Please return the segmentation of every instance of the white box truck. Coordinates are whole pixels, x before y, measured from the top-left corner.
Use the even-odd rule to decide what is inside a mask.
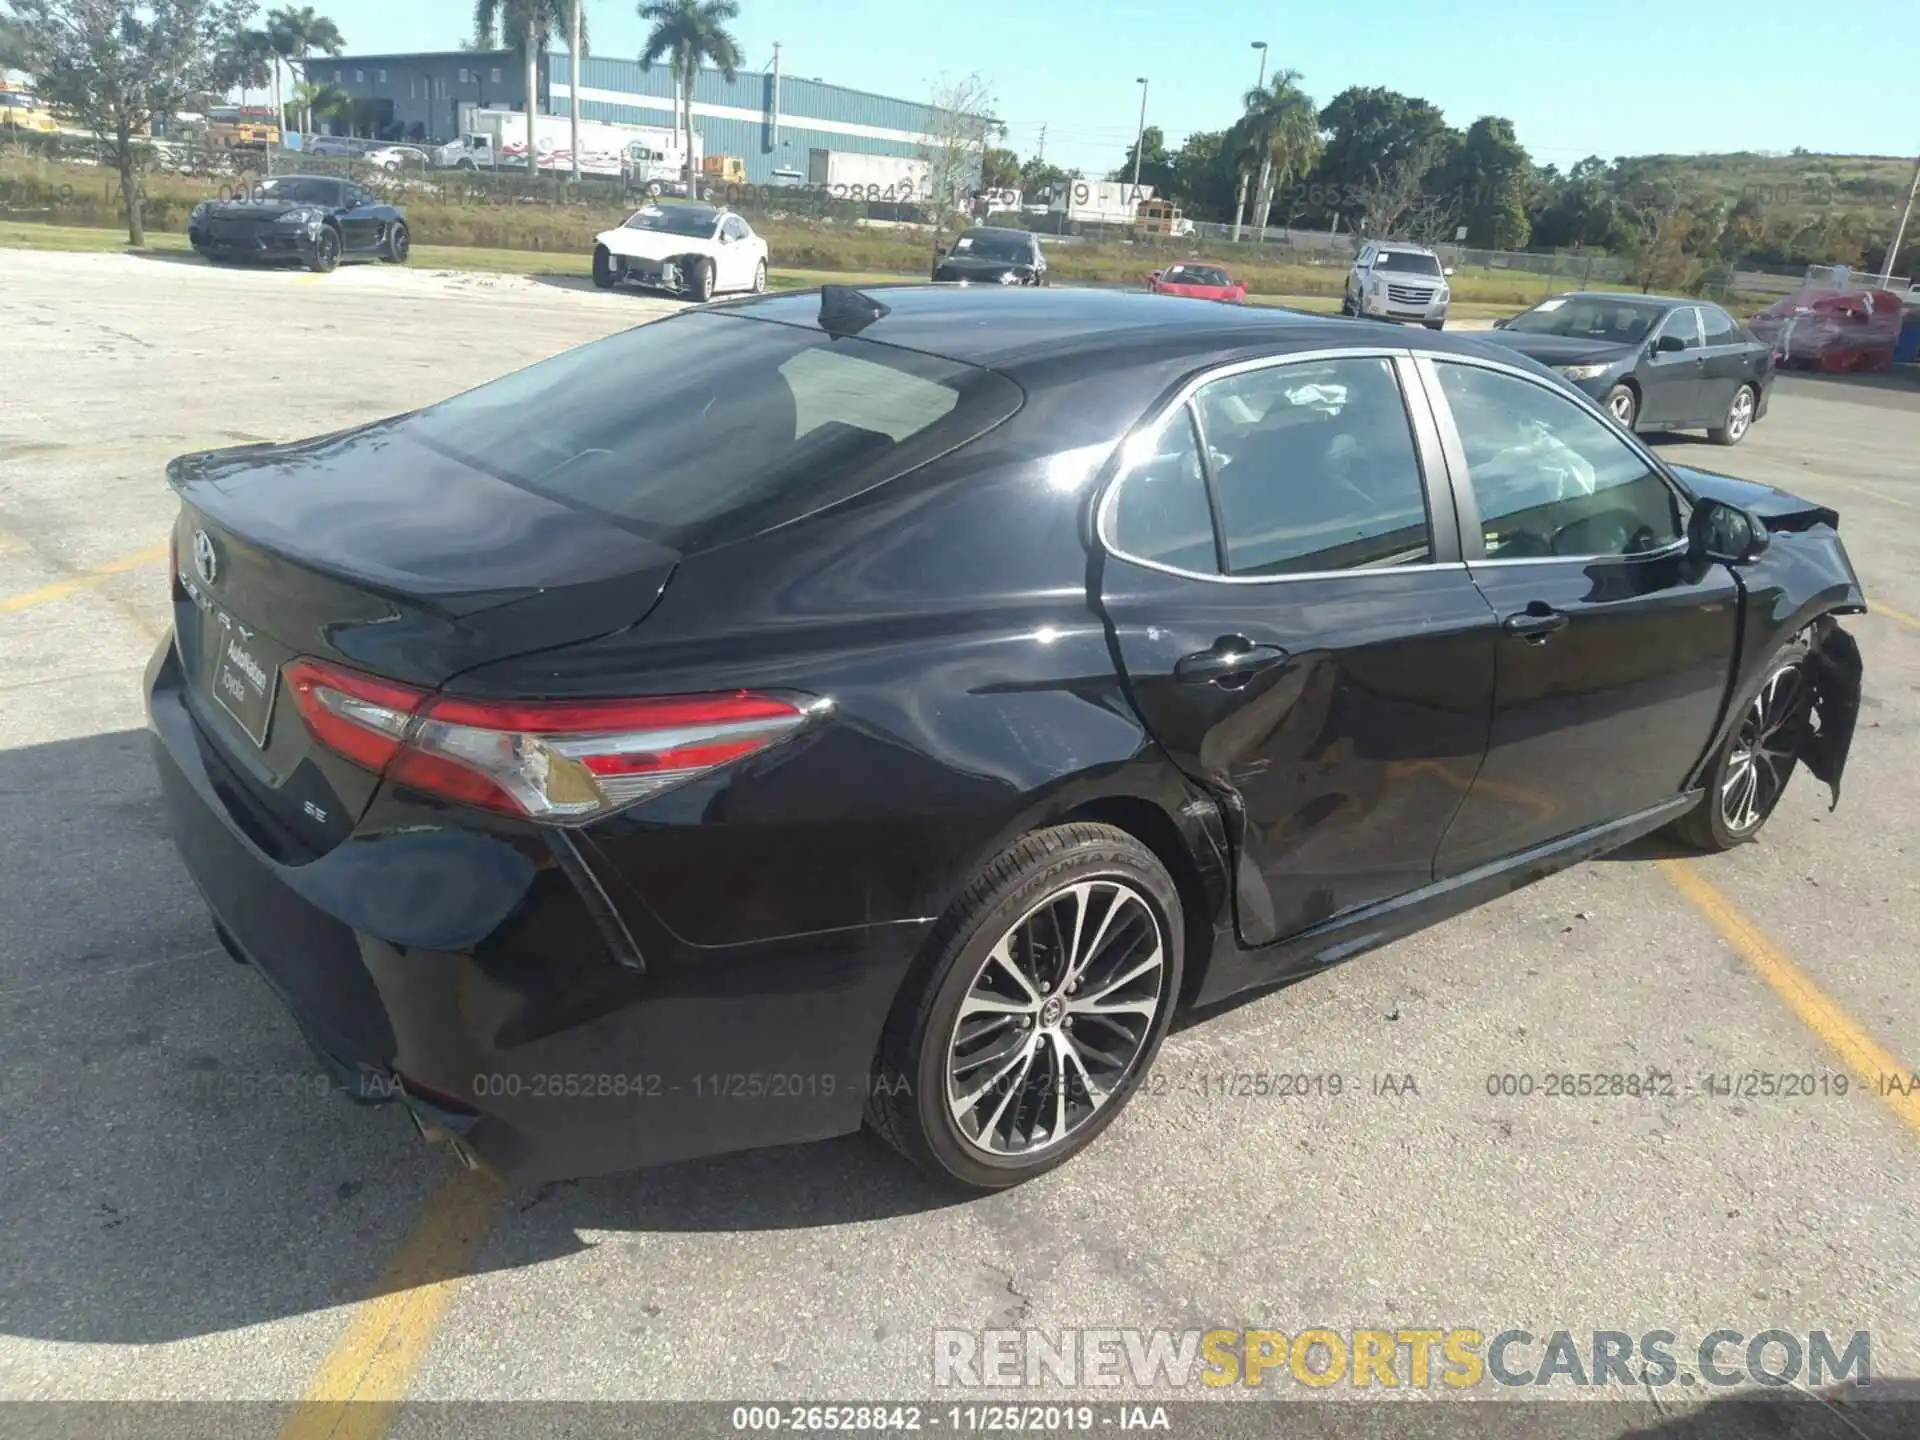
[[[1052,189],[1048,208],[1050,213],[1061,215],[1067,222],[1118,225],[1128,225],[1134,222],[1140,204],[1152,198],[1154,189],[1150,186],[1119,182],[1073,179],[1056,183]]]
[[[667,188],[684,178],[683,142],[671,128],[622,125],[580,120],[581,173],[606,178],[625,177],[639,189]],[[517,111],[463,106],[461,138],[438,148],[431,159],[436,168],[478,170],[525,167],[527,162],[527,116]],[[572,119],[566,116],[535,115],[536,164],[539,171],[569,173],[572,168]],[[696,166],[700,162],[702,147],[697,131],[694,138]]]
[[[926,198],[930,189],[930,165],[926,159],[815,149],[809,153],[808,185],[826,188],[834,199],[910,201]]]

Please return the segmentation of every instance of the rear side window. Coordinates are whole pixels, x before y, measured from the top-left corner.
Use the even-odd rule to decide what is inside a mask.
[[[1128,469],[1115,494],[1108,531],[1109,544],[1125,556],[1196,573],[1212,574],[1218,571],[1215,535],[1193,423],[1187,407],[1181,407],[1153,431],[1128,442]]]
[[[1424,484],[1398,382],[1387,358],[1355,357],[1275,366],[1224,378],[1202,388],[1196,395],[1229,571],[1237,575],[1269,576],[1428,563],[1432,557]]]
[[[1740,338],[1736,321],[1716,307],[1704,306],[1700,308],[1704,329],[1704,344],[1711,346],[1735,343]]]
[[[418,413],[407,422],[412,437],[485,473],[635,530],[684,553],[784,523],[881,484],[972,439],[1019,409],[1022,392],[1003,376],[962,363],[793,326],[704,311],[654,322],[563,353]]]

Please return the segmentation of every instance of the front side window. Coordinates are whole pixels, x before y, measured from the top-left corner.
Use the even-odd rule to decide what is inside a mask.
[[[1153,430],[1128,442],[1128,466],[1115,491],[1107,538],[1115,550],[1130,557],[1203,574],[1218,573],[1215,535],[1192,417],[1183,405]]]
[[[1659,338],[1663,341],[1670,337],[1681,340],[1685,349],[1700,348],[1701,343],[1697,311],[1691,305],[1674,310],[1669,314],[1661,329]]]
[[[1481,516],[1488,560],[1639,554],[1662,549],[1679,539],[1685,527],[1677,494],[1632,446],[1572,399],[1512,374],[1446,361],[1435,366],[1458,432]]]
[[[1398,380],[1386,357],[1356,357],[1270,366],[1204,385],[1195,397],[1210,466],[1228,570],[1235,575],[1271,576],[1425,563],[1433,559],[1423,480]]]

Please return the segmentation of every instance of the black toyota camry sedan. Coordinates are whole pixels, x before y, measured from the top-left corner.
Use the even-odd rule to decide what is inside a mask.
[[[1629,430],[1704,429],[1716,444],[1736,445],[1765,413],[1774,376],[1773,351],[1720,307],[1704,301],[1609,293],[1572,293],[1551,298],[1500,323],[1482,339],[1545,363],[1602,404]]]
[[[201,202],[189,216],[189,240],[196,252],[212,261],[298,262],[319,273],[333,271],[342,260],[374,259],[403,265],[410,255],[410,234],[402,211],[353,182],[330,177],[289,175],[258,181],[231,198]]]
[[[1037,236],[1028,231],[999,227],[972,227],[956,238],[946,254],[937,260],[931,278],[937,282],[1038,286],[1047,284],[1047,264]]]
[[[928,1170],[969,1187],[1001,1188],[1059,1163],[1098,1137],[1138,1085],[1176,1010],[1318,970],[1662,826],[1711,851],[1754,838],[1800,764],[1837,792],[1859,705],[1860,654],[1836,618],[1865,604],[1830,509],[1775,489],[1667,464],[1547,369],[1469,339],[1144,294],[914,287],[800,293],[692,309],[565,353],[425,409],[318,438],[178,458],[172,628],[145,677],[164,806],[223,945],[279,993],[324,1065],[361,1099],[395,1098],[464,1159],[515,1177],[573,1176],[872,1127]]]

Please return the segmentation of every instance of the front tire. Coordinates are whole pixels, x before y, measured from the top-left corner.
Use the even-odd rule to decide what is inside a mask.
[[[592,259],[592,277],[594,285],[601,289],[611,289],[618,281],[619,275],[610,252],[605,246],[596,246]]]
[[[401,265],[406,264],[410,255],[410,232],[404,223],[397,222],[390,227],[381,258],[387,263]]]
[[[1004,1189],[1052,1169],[1087,1147],[1117,1117],[1163,1040],[1182,984],[1183,916],[1175,884],[1153,853],[1128,833],[1106,825],[1074,823],[1033,832],[1010,845],[981,869],[933,931],[924,963],[902,991],[882,1038],[868,1110],[870,1126],[933,1177],[977,1192]]]
[[[1639,400],[1631,386],[1616,383],[1606,394],[1603,401],[1604,406],[1625,429],[1632,431],[1637,417]]]
[[[331,228],[322,228],[314,241],[312,253],[308,261],[308,268],[315,273],[329,273],[335,270],[340,260],[341,242],[339,234]]]
[[[1757,408],[1757,395],[1752,385],[1742,384],[1732,398],[1726,418],[1721,426],[1708,429],[1709,439],[1716,445],[1729,446],[1738,444],[1750,428]]]
[[[697,257],[689,262],[686,272],[686,289],[690,298],[697,303],[704,303],[713,297],[715,286],[715,268],[712,261],[704,257]]]
[[[1719,853],[1755,839],[1778,804],[1797,765],[1797,748],[1806,735],[1813,702],[1812,676],[1806,662],[1811,652],[1811,640],[1804,631],[1786,644],[1768,664],[1759,688],[1746,698],[1741,717],[1717,753],[1707,775],[1706,792],[1699,806],[1672,824],[1672,833],[1683,842],[1710,853]]]

